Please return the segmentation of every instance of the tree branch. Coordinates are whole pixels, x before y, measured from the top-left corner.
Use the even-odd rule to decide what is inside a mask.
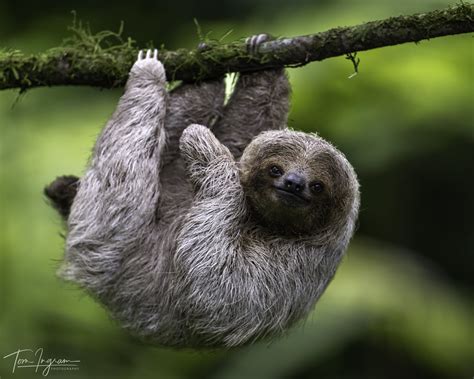
[[[456,6],[421,14],[394,17],[350,27],[340,27],[316,34],[289,38],[284,38],[262,43],[257,54],[250,55],[243,40],[226,44],[210,42],[195,50],[180,49],[175,51],[160,50],[160,58],[163,62],[169,79],[192,81],[218,77],[228,72],[244,72],[282,66],[294,67],[304,65],[312,61],[317,61],[354,52],[455,34],[474,32],[474,5],[463,3]],[[24,89],[42,86],[67,85],[85,85],[109,88],[122,86],[126,81],[129,70],[135,59],[137,49],[131,40],[123,44],[105,48],[100,47],[101,37],[88,35],[90,39],[98,37],[94,43],[88,45],[82,42],[52,49],[44,53],[26,56],[17,51],[9,52],[0,52],[0,89],[19,88]]]

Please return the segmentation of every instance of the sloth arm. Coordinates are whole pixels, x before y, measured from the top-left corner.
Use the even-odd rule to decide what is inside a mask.
[[[218,140],[227,146],[236,159],[240,158],[244,149],[254,137],[263,131],[281,129],[286,128],[289,108],[290,86],[286,73],[283,68],[241,74],[229,102],[226,106],[222,117],[213,130]]]
[[[226,246],[230,250],[236,247],[241,234],[240,229],[241,221],[246,216],[245,197],[240,181],[238,167],[228,148],[221,143],[217,139],[209,129],[200,125],[191,125],[184,131],[180,141],[180,148],[188,176],[194,190],[193,204],[187,215],[187,219],[180,234],[182,237],[180,241],[185,241],[189,248],[196,249],[196,244],[204,244],[210,248],[214,246]],[[185,245],[180,247],[186,249]]]
[[[105,127],[95,146],[88,170],[82,179],[69,216],[65,261],[60,273],[64,278],[74,281],[91,290],[97,295],[105,294],[112,288],[114,279],[130,256],[136,258],[140,251],[150,251],[153,241],[148,237],[155,224],[155,209],[160,193],[159,175],[160,159],[165,140],[164,123],[167,97],[165,87],[166,80],[162,64],[149,51],[144,59],[141,54],[131,70],[124,94],[121,98],[115,112]]]

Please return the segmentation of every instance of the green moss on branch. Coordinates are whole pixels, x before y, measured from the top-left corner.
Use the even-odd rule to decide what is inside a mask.
[[[328,58],[381,47],[474,31],[474,5],[463,3],[459,5],[422,14],[394,17],[350,27],[341,27],[311,35],[289,38],[283,38],[263,43],[259,48],[258,54],[250,56],[243,40],[227,44],[209,43],[203,48],[192,50],[160,51],[160,58],[163,62],[169,79],[192,81],[218,77],[225,73],[238,71],[242,72],[282,66],[298,66]],[[109,88],[124,86],[129,70],[135,59],[138,48],[131,39],[123,40],[121,33],[103,32],[94,35],[80,26],[72,25],[73,37],[66,40],[64,45],[36,55],[25,55],[18,51],[0,51],[0,89],[19,88],[23,90],[40,86],[69,85],[85,85]]]

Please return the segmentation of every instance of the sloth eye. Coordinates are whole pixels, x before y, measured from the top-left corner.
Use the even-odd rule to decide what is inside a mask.
[[[311,184],[311,190],[315,193],[321,193],[324,189],[324,185],[323,183],[318,181]]]
[[[278,167],[276,166],[272,166],[270,169],[269,173],[271,177],[279,177],[283,174],[282,170]]]

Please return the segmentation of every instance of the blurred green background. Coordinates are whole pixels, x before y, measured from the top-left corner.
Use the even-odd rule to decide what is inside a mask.
[[[19,349],[44,348],[45,357],[81,360],[79,371],[51,371],[50,376],[68,378],[159,378],[468,378],[474,375],[473,255],[474,251],[474,52],[472,35],[461,35],[359,53],[361,74],[349,80],[353,65],[342,56],[288,71],[294,91],[289,125],[299,130],[317,131],[344,151],[358,172],[362,188],[362,204],[358,232],[335,278],[309,319],[280,340],[229,351],[198,352],[178,351],[144,345],[123,332],[96,303],[74,287],[57,280],[54,272],[63,253],[62,224],[42,198],[42,187],[60,174],[81,175],[98,132],[111,114],[122,91],[75,87],[34,89],[18,98],[18,91],[0,91],[1,171],[0,216],[0,378],[38,378],[33,369],[23,369],[11,374],[13,359],[2,357]],[[151,40],[170,49],[196,46],[198,40],[193,18],[197,18],[204,32],[212,31],[211,38],[219,38],[232,28],[228,41],[264,31],[280,37],[307,34],[342,25],[349,25],[396,15],[427,11],[453,4],[443,0],[408,1],[250,0],[205,0],[145,1],[102,3],[94,1],[0,1],[0,46],[35,53],[58,45],[68,34],[67,27],[72,21],[71,10],[76,10],[79,18],[89,22],[92,30],[117,30],[122,19],[125,23],[125,32],[144,46]]]

